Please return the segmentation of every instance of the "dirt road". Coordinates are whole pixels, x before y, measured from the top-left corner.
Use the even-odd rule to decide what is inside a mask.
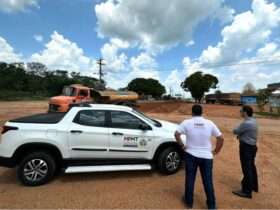
[[[180,170],[177,174],[170,176],[163,176],[155,172],[123,172],[67,175],[60,175],[51,183],[40,187],[30,188],[21,186],[17,181],[15,170],[13,169],[0,168],[0,208],[152,208],[169,209],[184,208],[181,199],[184,188],[184,169]],[[232,130],[240,121],[238,114],[239,107],[211,105],[206,105],[205,110],[206,116],[218,124],[225,136],[226,140],[225,145],[221,153],[215,158],[214,169],[214,177],[218,208],[248,208],[257,209],[280,208],[280,201],[279,197],[280,191],[280,120],[266,119],[257,118],[260,125],[259,145],[259,149],[257,157],[257,166],[259,171],[260,187],[260,192],[254,195],[252,200],[243,199],[236,197],[231,194],[231,190],[239,188],[239,182],[241,177],[241,173],[238,156],[238,143],[231,133]],[[168,103],[163,105],[158,105],[143,104],[140,108],[151,116],[175,122],[179,122],[188,117],[189,117],[191,105],[180,103]],[[0,122],[1,124],[8,119],[16,117],[44,111],[47,109],[46,102],[0,102]],[[195,192],[195,208],[205,208],[205,198],[200,177],[198,176]]]

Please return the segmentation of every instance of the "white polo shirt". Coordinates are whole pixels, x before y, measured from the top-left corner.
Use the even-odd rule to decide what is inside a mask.
[[[186,152],[196,157],[201,158],[209,159],[213,159],[212,148],[211,138],[212,136],[217,137],[222,135],[222,134],[216,125],[211,121],[202,117],[192,117],[192,118],[184,121],[178,126],[177,131],[182,134],[186,135]]]

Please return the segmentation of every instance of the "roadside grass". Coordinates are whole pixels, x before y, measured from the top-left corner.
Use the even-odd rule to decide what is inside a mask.
[[[48,97],[46,93],[44,92],[38,92],[32,93],[34,92],[18,91],[14,91],[0,90],[0,101],[22,101],[39,100],[46,100]]]
[[[280,113],[268,112],[255,112],[256,115],[265,117],[276,118],[280,118]]]
[[[0,98],[0,101],[4,101],[2,102],[7,101],[36,101],[47,100],[48,98],[49,97],[37,96],[29,96],[25,97],[14,97]]]

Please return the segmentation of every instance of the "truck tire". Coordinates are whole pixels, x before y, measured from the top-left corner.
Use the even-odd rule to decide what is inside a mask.
[[[19,180],[23,185],[30,186],[37,186],[42,185],[50,181],[53,177],[55,173],[56,169],[56,164],[54,159],[49,153],[42,151],[38,151],[40,152],[34,152],[30,154],[29,154],[25,157],[23,159],[19,164],[17,170],[17,175]]]
[[[174,147],[169,147],[161,151],[161,152],[158,157],[158,163],[157,163],[159,171],[163,174],[170,175],[176,173],[180,168],[182,160],[179,150]]]

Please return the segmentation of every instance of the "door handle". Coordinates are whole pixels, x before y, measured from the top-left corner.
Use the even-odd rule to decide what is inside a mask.
[[[70,132],[74,134],[75,133],[79,134],[83,132],[80,130],[71,130]]]
[[[111,134],[117,136],[122,136],[123,134],[124,133],[114,132]]]

